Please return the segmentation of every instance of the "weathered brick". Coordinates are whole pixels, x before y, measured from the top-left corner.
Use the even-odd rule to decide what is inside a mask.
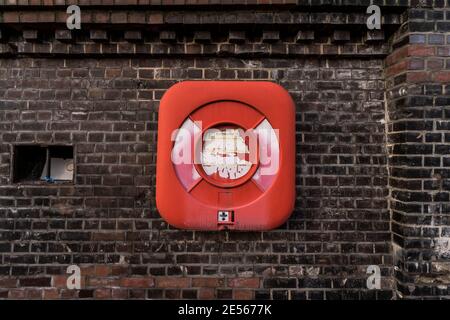
[[[258,278],[231,278],[233,279],[228,279],[228,286],[232,287],[251,288],[259,288],[260,286],[260,279]]]
[[[23,287],[49,287],[51,284],[51,278],[49,277],[41,277],[39,278],[23,278],[19,279],[19,285]]]
[[[142,32],[138,30],[128,30],[130,31],[125,31],[124,36],[125,40],[132,41],[138,41],[142,40]]]
[[[273,31],[265,30],[267,31],[263,31],[262,37],[262,41],[265,42],[275,42],[279,40],[280,38],[279,32],[277,31]]]
[[[38,30],[24,30],[22,34],[23,38],[28,41],[37,41],[39,38],[39,34]]]
[[[104,41],[108,40],[108,35],[107,31],[103,30],[90,30],[90,38],[95,41]]]
[[[191,286],[191,280],[190,278],[172,277],[157,277],[156,279],[155,277],[156,283],[156,287],[161,288],[187,288]]]
[[[216,287],[220,287],[224,285],[224,280],[220,278],[193,278],[192,281],[192,287],[210,287],[214,288]]]
[[[229,42],[234,43],[240,43],[245,42],[246,38],[246,36],[245,31],[238,31],[230,30],[229,33],[229,37],[228,35]]]
[[[208,31],[196,31],[194,34],[194,41],[202,43],[203,42],[210,42],[211,40],[211,33]]]
[[[346,30],[335,30],[333,33],[333,35],[332,40],[335,42],[342,42],[349,41],[350,39],[350,32]]]
[[[411,278],[425,270],[436,280],[446,272],[445,266],[426,268],[445,259],[444,242],[448,235],[449,161],[448,81],[448,40],[442,32],[433,32],[432,24],[444,31],[448,18],[441,10],[411,10],[410,21],[394,34],[400,26],[399,8],[383,7],[383,21],[389,29],[367,31],[365,14],[346,13],[347,6],[327,6],[327,12],[300,10],[295,6],[286,9],[281,1],[260,10],[232,3],[232,10],[167,8],[146,10],[149,1],[130,1],[124,7],[103,11],[88,7],[101,2],[83,1],[83,24],[96,25],[89,35],[75,33],[71,44],[52,40],[68,41],[69,30],[56,31],[52,20],[64,25],[66,15],[38,9],[19,13],[9,9],[3,13],[3,24],[20,23],[17,30],[40,30],[43,42],[26,43],[8,27],[0,49],[0,202],[5,217],[0,224],[0,250],[3,264],[0,268],[0,298],[93,299],[112,298],[259,299],[391,299],[397,279],[400,292],[409,297],[407,286],[415,287],[415,298],[449,297],[430,281],[425,290]],[[296,209],[285,225],[273,231],[236,233],[196,232],[173,229],[159,217],[154,202],[156,143],[159,100],[170,86],[185,79],[250,80],[274,81],[288,90],[296,104],[297,146]],[[75,145],[76,170],[74,183],[22,185],[11,184],[11,143],[59,143]],[[79,264],[88,289],[67,290],[66,264]],[[369,263],[381,266],[383,289],[374,292],[365,288],[366,268]],[[394,273],[390,239],[406,254]],[[143,34],[136,26],[145,23],[155,25]],[[117,4],[110,0],[101,4],[111,7]],[[13,55],[17,47],[21,59]],[[394,48],[389,47],[392,34]],[[54,1],[45,2],[49,9]]]
[[[73,40],[71,31],[69,30],[56,30],[55,33],[55,39],[60,41],[63,42],[69,42]],[[65,52],[64,50],[63,52]]]
[[[132,278],[122,278],[120,281],[120,286],[127,288],[129,287],[134,288],[149,288],[154,286],[154,282],[153,278],[148,278],[144,277],[142,278],[138,277],[134,277]]]
[[[315,39],[315,35],[313,30],[299,30],[296,36],[296,42],[307,41],[311,41]]]

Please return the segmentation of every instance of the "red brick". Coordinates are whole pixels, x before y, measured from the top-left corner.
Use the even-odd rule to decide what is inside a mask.
[[[67,288],[67,282],[68,276],[58,275],[56,275],[52,277],[52,286],[58,288]]]
[[[0,279],[0,288],[13,288],[17,287],[18,281],[17,279],[9,278],[2,278],[4,279]]]
[[[83,46],[85,46],[85,50],[86,54],[100,54],[101,52],[101,44],[97,43],[88,43]]]
[[[128,290],[126,289],[116,288],[112,288],[111,295],[112,298],[115,299],[127,299],[128,297]]]
[[[215,298],[216,297],[215,293],[215,289],[211,288],[200,288],[198,291],[198,297],[199,299],[210,300]]]
[[[20,22],[25,23],[32,23],[39,22],[38,13],[39,12],[22,12],[20,16]]]
[[[103,277],[108,276],[111,274],[111,266],[103,265],[98,265],[96,266],[95,267],[95,275],[99,277]]]
[[[435,53],[435,47],[431,46],[415,45],[410,45],[408,49],[408,55],[411,56],[433,56]]]
[[[105,73],[106,78],[115,78],[120,77],[122,70],[119,68],[108,68]]]
[[[94,287],[111,287],[120,286],[120,279],[114,278],[89,277],[88,279],[87,277],[87,286],[91,288]]]
[[[40,23],[44,23],[55,22],[55,13],[51,11],[46,11],[44,12],[39,12],[38,17],[38,19]]]
[[[233,299],[240,300],[249,300],[254,299],[254,291],[250,290],[235,289],[237,290],[233,290]]]
[[[248,288],[259,288],[260,286],[260,279],[258,278],[244,278],[240,277],[242,278],[236,278],[228,279],[228,285],[229,287]]]
[[[407,81],[414,83],[426,82],[431,80],[431,74],[428,72],[408,72],[407,75]]]
[[[15,23],[19,22],[20,17],[20,13],[15,11],[11,11],[11,12],[8,11],[3,13],[3,22],[8,23]]]
[[[108,12],[94,12],[93,15],[93,21],[96,23],[108,23],[110,18],[110,16]]]
[[[26,290],[26,298],[29,299],[42,299],[43,297],[43,290],[39,289],[30,289]]]
[[[159,288],[186,288],[190,287],[191,280],[190,278],[180,277],[158,277],[154,280],[156,280],[156,287]]]
[[[60,298],[63,299],[74,299],[78,298],[78,290],[66,289],[61,289],[60,292]]]
[[[43,299],[49,299],[54,300],[60,298],[60,295],[58,289],[52,288],[50,289],[45,289],[43,292]]]
[[[408,53],[408,47],[403,47],[401,48],[396,50],[392,53],[386,58],[386,64],[389,66],[399,62],[400,61],[407,57]]]
[[[68,16],[66,12],[62,12],[58,11],[59,12],[55,12],[55,22],[58,23],[66,23]],[[87,15],[83,14],[81,17],[83,23],[83,18]]]
[[[93,13],[88,11],[88,12],[83,11],[82,15],[81,16],[81,25],[88,23],[100,23],[93,18]],[[110,14],[106,13],[105,14],[107,21],[109,21],[109,15]],[[66,14],[66,18],[67,20],[67,16]],[[104,18],[103,15],[102,17]],[[83,29],[83,26],[82,27]]]
[[[440,71],[442,72],[437,72],[434,76],[435,81],[446,83],[450,83],[450,71]]]
[[[127,273],[128,268],[125,266],[119,266],[114,265],[111,269],[111,275],[115,276],[124,275]]]
[[[186,54],[200,54],[202,49],[202,45],[198,44],[188,44],[190,45],[186,45]]]
[[[164,22],[163,18],[163,14],[161,13],[150,13],[147,18],[147,22],[151,24],[162,24]]]
[[[137,288],[149,288],[154,287],[154,282],[153,278],[141,277],[136,277],[134,278],[122,278],[120,281],[120,285],[124,287]]]
[[[223,286],[224,282],[224,279],[220,278],[210,278],[204,277],[206,278],[193,278],[192,281],[192,287],[214,287],[212,288]]]
[[[81,272],[81,274],[82,276],[95,275],[95,268],[96,270],[95,266],[80,266]]]
[[[9,291],[9,296],[7,296],[11,299],[24,299],[26,296],[26,292],[28,291],[21,289],[14,289]]]
[[[398,75],[399,74],[407,70],[408,61],[404,60],[386,68],[386,76]]]
[[[94,292],[94,297],[97,299],[108,299],[112,297],[112,294],[111,289],[107,289],[101,288],[103,289],[96,289]]]

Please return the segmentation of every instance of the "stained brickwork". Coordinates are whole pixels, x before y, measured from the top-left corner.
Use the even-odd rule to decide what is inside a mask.
[[[194,6],[214,5],[227,6],[240,6],[285,5],[317,6],[341,5],[348,6],[366,6],[370,5],[370,0],[1,0],[0,4],[7,6],[26,6],[30,5],[37,6],[62,6],[74,4],[82,6],[109,6],[113,5],[118,6]],[[408,4],[409,0],[379,0],[375,2],[381,6],[389,6],[393,7],[400,6],[404,6]],[[411,3],[420,3],[420,0],[412,0]],[[426,3],[430,3],[432,0],[427,0]]]
[[[363,296],[390,296],[391,260],[385,152],[382,60],[272,59],[245,60],[233,58],[216,59],[196,58],[192,59],[108,59],[97,60],[77,59],[2,59],[4,97],[2,114],[2,181],[1,196],[2,212],[2,273],[19,277],[18,289],[9,290],[9,298],[19,294],[28,286],[51,287],[60,279],[66,264],[96,265],[102,273],[87,274],[85,292],[95,296],[117,294],[114,283],[124,283],[129,292],[119,289],[120,294],[143,297],[225,297],[322,298],[346,295],[356,298]],[[298,147],[298,201],[295,212],[286,225],[272,232],[190,232],[170,229],[159,217],[154,205],[155,141],[158,103],[165,90],[178,81],[187,79],[275,80],[289,90],[297,103]],[[15,185],[10,183],[10,144],[35,142],[53,144],[74,144],[76,148],[76,180],[74,185]],[[365,290],[365,269],[368,264],[382,265],[386,280],[382,291],[372,293]],[[122,276],[140,276],[136,279],[124,280]],[[60,294],[78,294],[61,289]],[[57,294],[45,289],[40,294]],[[115,271],[120,278],[110,278]]]
[[[256,299],[387,299],[407,297],[409,288],[416,286],[412,296],[446,296],[448,257],[444,245],[448,238],[446,175],[445,107],[448,103],[448,13],[445,2],[425,3],[425,9],[407,10],[406,3],[383,3],[383,31],[369,33],[365,25],[365,3],[330,6],[334,1],[307,1],[308,6],[273,1],[274,6],[262,6],[257,15],[254,8],[230,4],[230,10],[219,10],[213,5],[186,12],[178,7],[157,12],[134,9],[132,2],[108,12],[102,19],[94,13],[101,1],[92,4],[86,31],[68,32],[61,23],[49,24],[63,8],[17,11],[16,1],[9,1],[0,16],[0,168],[0,298],[115,298]],[[297,198],[295,211],[285,225],[270,232],[195,232],[172,229],[159,217],[154,200],[157,118],[160,98],[172,84],[185,80],[265,80],[277,82],[289,91],[297,107]],[[12,179],[13,146],[24,144],[65,144],[75,146],[75,181],[71,183],[15,183]],[[73,263],[82,267],[82,290],[68,290],[66,268]],[[382,277],[380,290],[367,289],[367,266],[380,265]],[[35,23],[25,27],[24,15],[37,16]],[[325,12],[309,7],[314,4],[327,6]],[[128,19],[139,11],[143,20]],[[33,4],[55,4],[49,0]],[[222,21],[220,28],[210,26]]]
[[[386,69],[388,100],[389,167],[390,173],[392,224],[395,260],[398,268],[396,276],[399,295],[405,298],[448,296],[450,257],[449,181],[450,175],[448,154],[450,150],[449,140],[450,74],[450,11],[436,8],[415,8],[408,11],[408,22],[399,31],[393,39],[394,52],[386,59]]]

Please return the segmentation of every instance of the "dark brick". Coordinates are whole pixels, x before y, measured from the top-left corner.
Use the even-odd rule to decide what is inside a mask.
[[[297,282],[295,278],[274,278],[270,279],[265,279],[263,285],[266,288],[294,288],[297,286]]]
[[[169,42],[176,41],[176,32],[170,31],[161,31],[159,35],[160,40],[164,42],[164,41]]]
[[[197,42],[201,42],[199,43],[206,42],[210,42],[211,40],[211,33],[208,31],[196,31],[194,34],[194,40]]]
[[[28,41],[37,41],[39,38],[39,34],[38,30],[24,30],[22,34],[23,38]]]
[[[307,41],[311,41],[315,39],[315,35],[313,30],[301,30],[297,33],[296,38],[296,42]]]
[[[72,34],[70,30],[56,30],[55,33],[55,39],[63,42],[66,41],[71,41],[72,39]]]
[[[235,31],[231,30],[230,29],[228,38],[230,43],[241,43],[245,42],[246,38],[246,34],[245,31]]]
[[[49,277],[41,277],[39,278],[23,278],[19,279],[19,285],[25,287],[50,287],[51,285],[51,278]]]
[[[262,37],[262,41],[264,42],[268,42],[269,43],[278,41],[280,38],[279,32],[277,31],[263,31]]]
[[[90,30],[90,38],[95,41],[107,41],[108,39],[108,35],[107,31],[103,30]]]
[[[335,42],[342,42],[349,41],[350,39],[350,32],[345,30],[335,30],[333,33],[332,40]]]
[[[409,293],[422,273],[431,278],[439,276],[431,266],[447,258],[437,253],[440,237],[448,237],[450,175],[448,94],[450,87],[446,83],[449,52],[443,34],[447,21],[440,1],[428,2],[425,8],[406,11],[406,1],[388,1],[382,8],[384,29],[369,31],[365,27],[366,15],[352,10],[370,3],[366,1],[291,1],[270,6],[252,0],[249,7],[234,3],[228,8],[194,2],[185,10],[181,1],[151,3],[154,9],[133,0],[120,8],[108,0],[108,10],[101,12],[85,1],[83,23],[98,25],[88,33],[54,29],[66,21],[32,0],[34,8],[16,15],[11,7],[3,13],[4,33],[0,46],[0,237],[2,298],[24,293],[24,297],[67,298],[208,299],[391,299],[395,287],[410,299],[448,298],[448,293],[434,282]],[[288,90],[296,104],[296,178],[297,201],[291,218],[276,230],[252,232],[187,231],[169,227],[156,210],[154,198],[156,147],[159,100],[170,86],[185,79],[264,80],[276,82]],[[11,143],[58,143],[75,145],[75,179],[73,183],[11,184]],[[81,264],[89,286],[79,291],[64,290],[68,264]],[[365,265],[381,265],[384,288],[370,291],[365,286]],[[155,288],[130,287],[129,277],[154,280]],[[15,31],[32,28],[40,33],[31,44]],[[395,272],[391,249],[392,239],[401,254]],[[11,290],[3,283],[12,277],[19,290]],[[217,281],[243,275],[242,281]],[[302,5],[313,6],[310,10],[302,10]]]

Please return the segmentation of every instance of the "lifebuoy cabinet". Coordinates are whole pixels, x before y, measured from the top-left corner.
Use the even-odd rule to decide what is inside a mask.
[[[288,92],[280,86],[271,82],[249,81],[185,81],[172,86],[164,95],[160,104],[158,124],[157,162],[156,181],[156,203],[161,216],[171,225],[178,228],[194,230],[218,230],[223,229],[246,230],[266,230],[275,228],[284,223],[294,209],[295,195],[295,106]]]

